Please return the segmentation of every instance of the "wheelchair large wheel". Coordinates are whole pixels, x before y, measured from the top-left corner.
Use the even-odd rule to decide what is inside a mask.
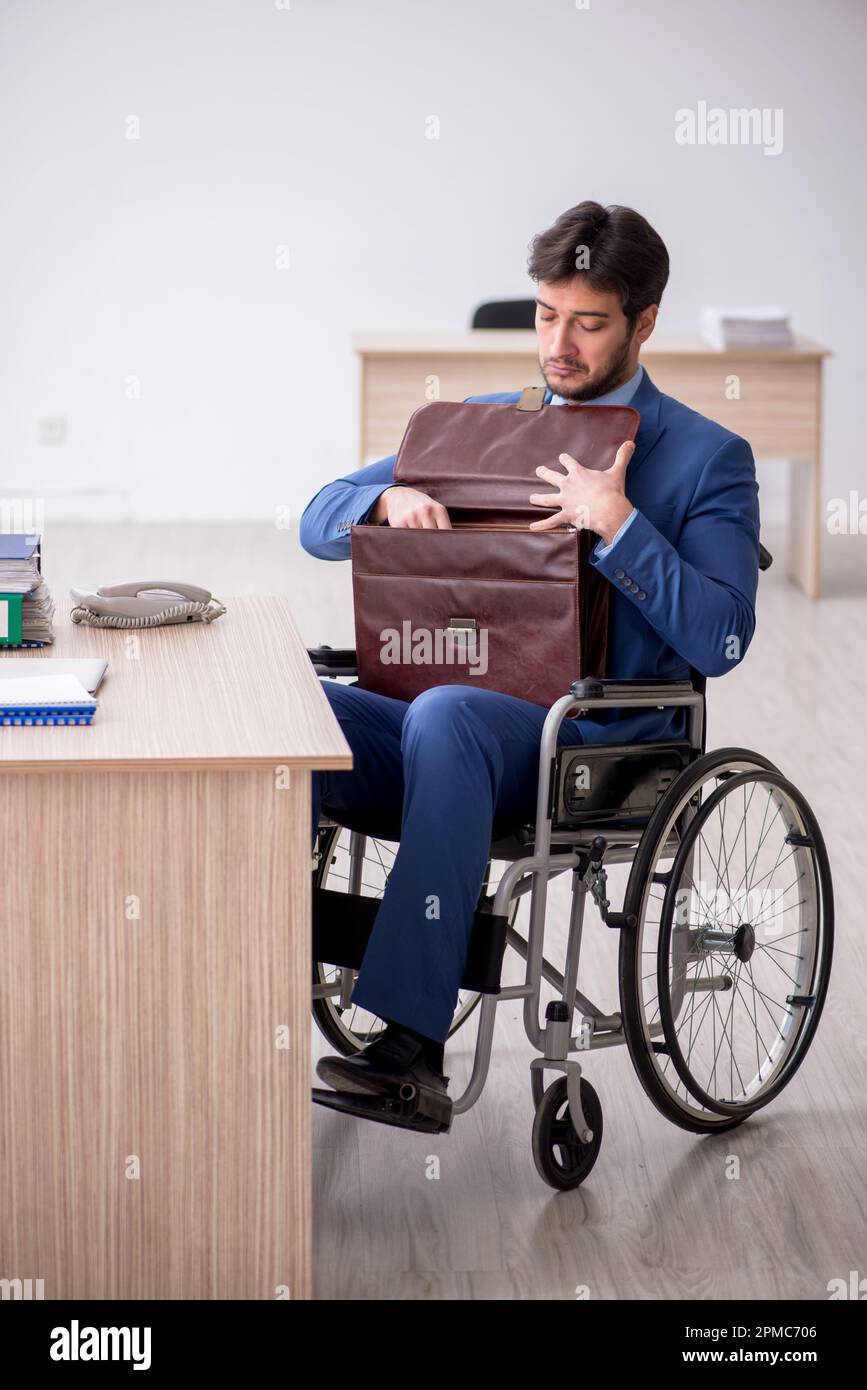
[[[385,1025],[378,1016],[350,1002],[347,1008],[341,1007],[339,994],[314,999],[312,1005],[314,1019],[326,1040],[342,1055],[352,1055],[383,1030]],[[350,869],[350,832],[339,825],[328,823],[320,826],[317,845],[318,861],[313,880],[314,886],[348,892]],[[382,897],[397,849],[395,843],[367,836],[361,878],[361,892],[367,896]],[[448,1036],[453,1036],[472,1014],[482,998],[478,992],[462,990],[459,994],[455,1012]],[[313,960],[313,985],[334,985],[341,979],[342,968]],[[498,879],[490,860],[487,866],[482,892],[491,892]],[[520,903],[515,900],[509,920],[514,920]],[[353,984],[355,972],[350,972]]]
[[[803,795],[779,773],[755,770],[728,778],[705,802],[685,830],[665,890],[661,914],[657,970],[658,1004],[665,1042],[672,1065],[693,1099],[713,1113],[730,1116],[749,1114],[775,1098],[803,1061],[821,1015],[829,979],[833,932],[833,908],[830,869],[818,824]]]
[[[624,913],[635,915],[636,925],[620,930],[620,992],[622,1021],[632,1063],[647,1095],[668,1120],[694,1133],[715,1133],[732,1128],[763,1103],[773,1044],[766,1028],[767,1053],[753,1068],[752,1085],[745,1076],[743,1093],[724,1095],[718,1086],[717,1105],[706,1104],[715,1086],[703,1087],[694,1034],[698,1022],[717,1030],[717,1044],[721,1044],[721,1002],[744,1009],[746,965],[735,952],[746,952],[742,937],[734,941],[748,896],[769,886],[757,883],[757,861],[742,883],[732,880],[731,864],[725,855],[714,864],[698,830],[688,842],[689,828],[709,800],[743,774],[777,774],[769,759],[742,748],[727,748],[706,754],[679,774],[647,823],[633,861],[624,901]],[[802,930],[817,963],[818,1011],[824,998],[832,927],[831,887],[823,841],[810,814],[814,845],[796,847],[810,901],[787,903],[792,915],[785,932]],[[665,901],[676,923],[691,912],[685,889],[691,887],[696,909],[704,908],[713,894],[713,909],[722,909],[730,898],[729,911],[666,933]],[[728,845],[738,827],[724,815],[735,811],[735,801],[717,800],[718,817],[702,821],[704,840],[712,833]],[[677,1067],[670,1043],[677,1033],[675,1014],[686,1027],[685,1052],[697,1065]],[[671,968],[676,1009],[664,1020],[658,980]],[[749,802],[749,815],[740,817],[739,856],[754,833],[753,814],[760,802]],[[778,809],[776,784],[770,797],[775,815],[804,816],[787,794]],[[788,942],[762,941],[764,961],[773,974],[774,947],[788,950]],[[686,877],[709,878],[701,901]],[[753,845],[766,871],[767,844],[758,834]],[[674,877],[674,860],[686,843],[677,872],[684,881],[667,894]],[[694,875],[688,859],[701,853],[703,859]],[[815,1001],[810,1036],[819,1018]],[[777,932],[778,917],[766,917]],[[687,1030],[693,1026],[692,1054]],[[740,1033],[733,1054],[742,1044]]]

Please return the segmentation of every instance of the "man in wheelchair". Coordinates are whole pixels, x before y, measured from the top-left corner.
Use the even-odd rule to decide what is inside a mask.
[[[572,522],[599,536],[590,561],[611,584],[608,678],[668,681],[725,674],[741,661],[753,636],[759,561],[758,487],[748,442],[657,390],[638,358],[653,330],[670,266],[665,245],[647,221],[633,209],[582,202],[533,239],[528,269],[538,288],[536,322],[540,366],[547,386],[545,403],[628,404],[639,411],[641,424],[634,444],[623,444],[608,472],[591,471],[566,454],[537,469],[540,488],[528,500],[558,513],[532,524],[539,529]],[[442,1049],[452,1021],[492,840],[531,820],[535,811],[540,739],[547,708],[463,683],[433,687],[408,703],[327,679],[322,685],[354,755],[352,771],[313,773],[313,839],[323,811],[341,825],[400,842],[351,1000],[384,1020],[386,1029],[354,1055],[321,1058],[317,1074],[338,1092],[388,1096],[404,1081],[443,1114],[450,1106]],[[417,528],[449,528],[448,511],[421,491],[393,482],[393,455],[322,487],[303,512],[299,536],[306,551],[327,560],[350,559],[349,526],[362,523]],[[558,743],[621,744],[684,738],[686,709],[607,710],[560,723]],[[514,402],[518,392],[469,399]]]

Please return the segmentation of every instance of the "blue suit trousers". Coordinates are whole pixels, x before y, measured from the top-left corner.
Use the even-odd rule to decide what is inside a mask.
[[[312,773],[312,827],[314,843],[321,810],[345,827],[400,843],[351,999],[355,1004],[444,1043],[454,1015],[478,901],[492,840],[535,818],[540,739],[547,708],[518,698],[462,684],[436,686],[407,703],[323,677],[321,683],[353,754],[353,770]],[[584,743],[579,720],[565,719],[557,735],[560,745]]]

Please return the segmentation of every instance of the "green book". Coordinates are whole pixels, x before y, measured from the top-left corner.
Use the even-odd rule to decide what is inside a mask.
[[[0,645],[19,645],[22,640],[22,611],[23,595],[19,593],[0,593]]]

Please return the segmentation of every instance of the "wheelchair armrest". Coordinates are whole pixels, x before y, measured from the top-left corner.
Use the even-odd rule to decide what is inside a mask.
[[[608,680],[596,677],[578,680],[572,683],[569,693],[563,696],[550,707],[542,731],[537,789],[536,834],[536,853],[547,854],[550,841],[551,794],[561,750],[557,746],[558,732],[567,712],[577,707],[581,710],[666,707],[685,707],[689,708],[688,729],[688,743],[696,755],[704,750],[704,690],[690,679],[665,681],[625,680]]]
[[[570,690],[571,695],[597,708],[607,706],[649,706],[693,704],[700,694],[689,680],[663,681],[626,680],[612,681],[596,678],[586,678],[572,683]]]
[[[316,647],[307,649],[317,675],[330,677],[347,676],[358,676],[356,649],[334,649],[323,643]]]
[[[700,751],[703,747],[704,727],[704,690],[700,685],[697,689],[692,680],[655,681],[631,680],[612,681],[596,678],[587,678],[572,683],[569,695],[580,702],[580,708],[584,710],[614,708],[688,707],[690,711],[689,720],[689,739],[694,748]]]

